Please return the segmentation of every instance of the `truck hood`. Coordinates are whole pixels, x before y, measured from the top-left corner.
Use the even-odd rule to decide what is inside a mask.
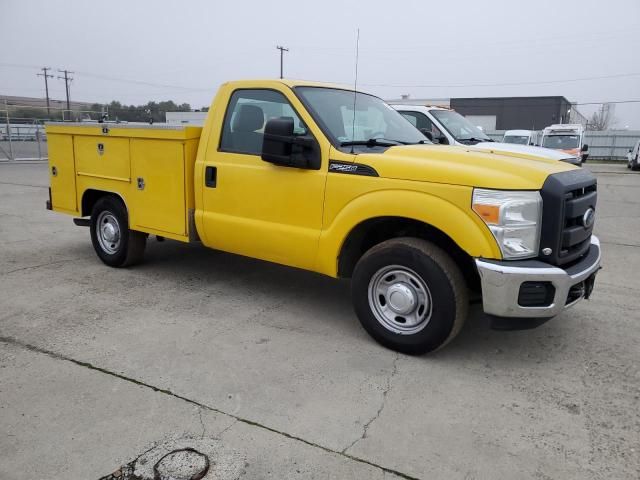
[[[574,158],[578,156],[578,148],[575,152],[567,150],[564,151],[534,146],[504,143],[500,142],[481,142],[468,148],[473,149],[479,149],[485,151],[492,151],[502,153],[514,153],[523,156],[529,156],[533,158],[537,157],[559,161]]]
[[[571,170],[577,168],[564,162],[508,152],[491,152],[480,149],[452,146],[432,145],[419,145],[394,146],[381,153],[362,153],[356,157],[355,162],[370,166],[376,170],[380,177],[498,189],[513,189],[534,190],[539,189],[550,174]]]

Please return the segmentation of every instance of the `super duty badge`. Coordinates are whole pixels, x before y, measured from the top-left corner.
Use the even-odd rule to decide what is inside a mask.
[[[357,175],[372,176],[378,176],[377,172],[372,167],[365,165],[360,164],[343,162],[335,161],[331,160],[329,164],[329,172],[349,174]]]

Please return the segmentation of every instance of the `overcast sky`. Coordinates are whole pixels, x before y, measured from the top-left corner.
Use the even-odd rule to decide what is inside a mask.
[[[353,84],[356,29],[360,28],[359,88],[389,99],[408,93],[415,98],[562,95],[574,103],[640,100],[640,0],[583,0],[527,1],[458,0],[454,2],[373,0],[356,2],[346,0],[290,1],[232,1],[120,0],[98,1],[64,0],[0,0],[0,94],[44,97],[43,79],[35,76],[40,66],[74,70],[71,92],[73,101],[143,103],[153,99],[189,102],[195,109],[210,103],[218,84],[231,79],[278,77],[279,55],[276,44],[291,49],[285,56],[285,77]],[[616,105],[617,126],[640,129],[640,102]],[[50,80],[51,97],[64,99],[64,81]],[[578,109],[588,115],[596,106],[583,105]]]

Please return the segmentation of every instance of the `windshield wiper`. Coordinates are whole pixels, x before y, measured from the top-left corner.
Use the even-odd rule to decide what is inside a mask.
[[[362,145],[370,147],[377,146],[393,146],[405,144],[406,143],[394,140],[390,140],[381,138],[371,138],[367,140],[357,140],[351,141],[341,142],[340,146],[353,146]]]
[[[473,142],[477,143],[486,142],[490,142],[493,140],[489,139],[480,139],[475,137],[471,137],[469,138],[458,138],[457,140],[462,143],[467,142]]]

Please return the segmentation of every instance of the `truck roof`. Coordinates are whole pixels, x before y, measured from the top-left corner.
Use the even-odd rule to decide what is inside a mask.
[[[505,136],[529,136],[530,134],[534,132],[530,130],[515,129],[513,130],[506,130],[504,133]]]
[[[418,110],[422,109],[433,110],[450,110],[452,109],[440,106],[423,105],[403,104],[396,104],[392,103],[391,106],[397,109],[413,109]]]
[[[223,85],[234,85],[243,86],[251,84],[252,85],[259,84],[263,86],[271,84],[274,85],[285,85],[291,88],[304,86],[313,87],[333,88],[353,91],[353,86],[342,84],[333,83],[291,79],[250,79],[246,80],[237,80],[225,82]],[[366,93],[365,91],[360,93]]]
[[[555,124],[544,128],[544,133],[564,133],[580,131],[584,131],[584,126],[581,124]]]

